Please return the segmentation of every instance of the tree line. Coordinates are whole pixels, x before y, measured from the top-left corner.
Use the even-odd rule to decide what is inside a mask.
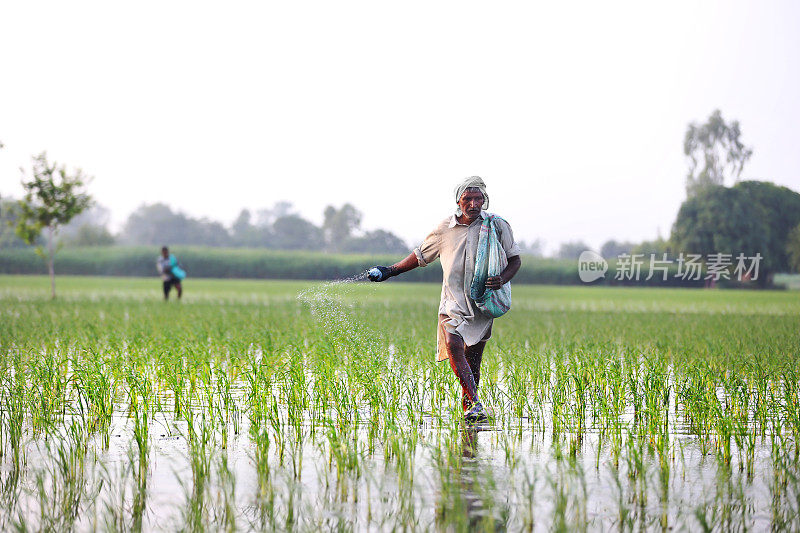
[[[362,213],[351,204],[325,207],[322,224],[318,226],[297,213],[291,203],[283,201],[253,212],[244,208],[230,226],[205,218],[193,218],[162,203],[141,206],[129,216],[120,232],[114,236],[108,228],[109,210],[95,204],[84,188],[87,179],[79,169],[69,174],[64,166],[49,162],[44,152],[33,158],[32,177],[22,181],[26,194],[22,200],[0,199],[0,249],[34,245],[47,260],[52,280],[54,251],[61,245],[88,246],[117,244],[158,246],[163,244],[321,251],[341,253],[402,254],[410,249],[403,240],[387,230],[361,230]],[[704,124],[689,123],[684,139],[684,154],[687,160],[686,199],[681,205],[668,240],[662,237],[639,243],[607,241],[599,252],[608,260],[623,254],[659,255],[685,253],[707,255],[717,253],[760,255],[764,258],[762,284],[769,284],[773,272],[800,271],[800,193],[765,181],[738,181],[753,151],[741,141],[741,131],[738,121],[727,123],[716,109]],[[556,257],[574,260],[590,246],[581,241],[562,243]],[[531,244],[521,243],[523,253],[542,257],[543,243],[538,239]]]
[[[318,226],[301,216],[289,202],[281,201],[271,207],[252,211],[243,208],[230,227],[209,218],[194,218],[163,203],[143,205],[130,214],[118,233],[112,233],[109,228],[110,212],[107,208],[95,204],[75,216],[58,230],[57,245],[73,247],[84,246],[128,245],[200,245],[218,247],[236,247],[323,251],[342,253],[403,253],[409,251],[406,243],[396,235],[383,229],[362,230],[362,213],[349,203],[340,207],[330,206],[325,207],[323,223]],[[17,199],[0,199],[0,249],[29,246],[15,229],[22,209]],[[37,235],[32,243],[46,245],[47,235]]]

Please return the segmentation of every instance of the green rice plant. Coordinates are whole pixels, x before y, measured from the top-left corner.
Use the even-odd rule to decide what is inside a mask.
[[[191,487],[183,486],[186,493],[186,506],[184,513],[183,520],[188,529],[195,530],[206,529],[210,521],[210,503],[209,493],[211,489],[209,485],[212,472],[212,461],[214,438],[214,425],[202,411],[198,416],[189,421],[190,433],[195,437],[189,440],[189,447],[188,460],[192,476],[192,482]]]
[[[783,405],[788,428],[791,434],[792,440],[794,444],[794,460],[797,461],[800,454],[800,374],[795,367],[785,368],[781,373],[781,381],[783,392]]]
[[[0,377],[0,459],[4,459],[10,455],[12,472],[18,472],[22,465],[24,450],[22,446],[23,428],[26,410],[25,398],[26,392],[19,373],[14,373]]]
[[[35,472],[34,486],[30,488],[38,503],[38,516],[25,519],[19,526],[24,526],[27,521],[38,530],[71,530],[78,520],[81,512],[97,494],[98,487],[91,477],[87,475],[85,468],[86,448],[86,437],[85,426],[77,421],[72,421],[64,430],[61,439],[52,438],[43,442],[43,450],[53,457],[53,461],[37,468]]]
[[[495,414],[492,422],[471,432],[462,422],[459,386],[448,365],[433,362],[437,287],[411,284],[340,284],[313,286],[298,282],[192,280],[181,305],[164,305],[152,280],[64,278],[62,299],[51,303],[39,278],[0,280],[0,529],[22,524],[79,529],[388,529],[527,529],[565,529],[698,528],[694,501],[720,506],[719,512],[703,511],[708,527],[756,529],[770,513],[776,528],[797,525],[798,387],[796,370],[800,347],[800,307],[791,294],[766,292],[680,291],[586,287],[515,287],[514,311],[495,322],[493,337],[484,354],[480,393]],[[182,502],[166,501],[163,483],[175,476],[184,488]],[[37,475],[44,495],[58,482],[57,499],[40,511]]]
[[[114,410],[115,384],[109,370],[95,353],[89,358],[75,358],[72,363],[74,375],[74,386],[81,405],[86,405],[87,409],[86,415],[89,433],[100,432],[104,448],[108,449],[110,441],[109,436],[109,430]]]
[[[216,506],[219,512],[215,513],[213,524],[212,524],[217,531],[224,531],[231,533],[237,530],[237,518],[239,514],[235,500],[235,494],[236,480],[235,475],[231,470],[229,466],[228,457],[228,453],[220,453],[217,468],[217,480],[219,497]]]
[[[34,437],[52,428],[52,426],[62,421],[66,406],[67,381],[66,368],[67,364],[64,356],[64,352],[59,346],[44,346],[41,355],[29,355],[26,360],[28,364],[26,376],[30,384],[26,397],[30,403],[31,424]]]
[[[152,382],[146,372],[142,374],[129,367],[126,379],[128,390],[130,415],[134,424],[133,436],[138,450],[137,455],[140,467],[140,478],[146,477],[146,471],[149,460],[150,442],[151,401],[153,394],[153,387]]]

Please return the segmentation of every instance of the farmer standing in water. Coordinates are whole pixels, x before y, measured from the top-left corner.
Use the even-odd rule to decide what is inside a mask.
[[[464,180],[455,190],[456,212],[442,221],[426,238],[423,243],[403,260],[388,267],[377,266],[370,270],[369,280],[379,282],[420,266],[424,267],[440,257],[443,273],[443,284],[439,309],[438,360],[448,359],[462,387],[462,403],[465,419],[470,422],[485,421],[488,416],[478,397],[481,359],[486,342],[491,336],[493,317],[480,309],[470,294],[476,263],[476,257],[482,224],[491,215],[486,212],[490,202],[484,181],[480,177],[474,176]],[[507,264],[500,274],[486,279],[485,288],[497,290],[513,278],[521,264],[519,247],[515,241],[509,223],[498,217],[492,217]]]

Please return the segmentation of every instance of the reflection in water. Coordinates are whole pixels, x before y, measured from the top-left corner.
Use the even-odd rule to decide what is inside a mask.
[[[505,529],[509,511],[506,503],[497,490],[493,473],[492,461],[494,457],[490,454],[484,457],[480,455],[479,435],[482,431],[480,427],[468,426],[454,433],[452,441],[448,443],[448,455],[445,462],[440,464],[441,485],[437,497],[437,526],[441,529],[460,531],[495,530]]]
[[[477,478],[480,472],[479,465],[477,460],[478,450],[478,429],[474,427],[467,427],[461,431],[462,441],[461,451],[462,465],[459,475],[469,530],[474,530],[484,514],[485,508],[483,501],[478,493]]]

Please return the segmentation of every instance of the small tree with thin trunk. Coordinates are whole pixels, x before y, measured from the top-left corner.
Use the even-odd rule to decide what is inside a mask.
[[[33,244],[45,229],[47,249],[46,253],[40,245],[36,252],[46,260],[51,282],[51,297],[55,299],[55,273],[54,269],[55,239],[59,227],[66,224],[73,218],[91,205],[93,199],[83,190],[87,179],[79,169],[72,175],[68,174],[65,166],[47,162],[46,152],[33,157],[32,177],[29,181],[23,178],[22,183],[25,193],[24,199],[19,201],[20,211],[16,226],[16,234],[28,244]]]

